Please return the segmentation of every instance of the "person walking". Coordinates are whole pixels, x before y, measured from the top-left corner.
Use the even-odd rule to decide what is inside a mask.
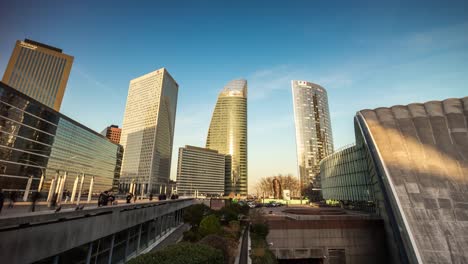
[[[3,190],[0,190],[0,215],[3,207],[4,201],[4,195]]]
[[[31,197],[32,201],[31,208],[31,212],[35,212],[35,209],[36,203],[40,198],[40,193],[38,192],[33,192]]]
[[[71,197],[70,191],[66,190],[65,193],[65,198],[66,196],[65,203],[67,203],[70,199],[70,195]]]
[[[10,199],[9,203],[8,208],[13,208],[17,198],[17,195],[16,191],[14,191],[10,193]]]
[[[126,203],[129,203],[127,204],[131,203],[131,201],[133,194],[131,193],[127,193],[126,199]]]
[[[149,201],[152,201],[153,199],[153,195],[151,192],[149,195]]]

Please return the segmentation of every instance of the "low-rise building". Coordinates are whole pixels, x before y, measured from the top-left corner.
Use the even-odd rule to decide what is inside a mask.
[[[207,196],[217,195],[222,196],[225,191],[225,181],[226,173],[231,171],[225,168],[230,167],[230,156],[228,155],[222,154],[215,150],[205,148],[190,146],[187,145],[179,149],[179,153],[177,175],[177,191],[179,195],[186,196],[202,195]]]

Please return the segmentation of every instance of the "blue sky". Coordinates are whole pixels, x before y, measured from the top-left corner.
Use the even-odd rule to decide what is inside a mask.
[[[28,38],[61,48],[75,58],[61,110],[66,115],[98,131],[110,124],[122,124],[129,80],[159,68],[166,67],[180,85],[176,124],[173,161],[176,157],[177,148],[186,144],[204,146],[211,115],[219,92],[228,81],[237,78],[247,78],[249,88],[248,125],[249,184],[252,188],[259,177],[282,173],[297,174],[293,116],[290,80],[297,79],[318,83],[328,90],[335,147],[354,142],[353,115],[361,109],[468,96],[468,2],[464,1],[367,1],[203,1],[30,1],[16,0],[0,2],[0,73],[3,73],[16,40]],[[171,176],[175,178],[175,165]]]

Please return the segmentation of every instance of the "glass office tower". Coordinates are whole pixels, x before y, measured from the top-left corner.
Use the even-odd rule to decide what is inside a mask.
[[[126,105],[120,142],[124,148],[124,152],[122,166],[121,189],[140,195],[151,193],[167,193],[170,176],[171,160],[175,123],[178,89],[178,85],[164,67],[130,81],[130,85]]]
[[[226,176],[225,183],[225,192],[227,195],[231,193],[238,194],[242,196],[246,196],[248,187],[247,154],[247,81],[242,79],[240,80],[234,80],[228,83],[220,93],[214,110],[209,129],[206,146],[207,148],[217,150],[221,153],[231,155],[232,159],[231,167],[231,173]]]
[[[62,50],[51,46],[27,39],[23,41],[17,41],[4,74],[2,81],[10,86],[55,110],[59,111],[74,58],[66,54],[62,53]]]
[[[302,188],[307,187],[310,183],[315,188],[320,188],[320,161],[333,152],[333,142],[331,124],[326,90],[322,87],[316,84],[309,82],[292,80],[292,89],[296,134],[297,157],[301,184]]]
[[[4,192],[19,191],[24,191],[29,184],[31,191],[37,191],[40,184],[43,191],[47,191],[54,181],[56,186],[59,181],[63,181],[62,190],[76,191],[77,182],[82,182],[83,193],[88,192],[97,193],[115,188],[120,174],[121,152],[121,146],[110,141],[104,136],[61,114],[5,84],[0,81],[0,187]]]

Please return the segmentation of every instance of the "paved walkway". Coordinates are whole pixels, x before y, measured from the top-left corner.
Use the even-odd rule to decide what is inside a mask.
[[[176,230],[172,233],[165,239],[149,252],[154,252],[160,250],[161,250],[170,245],[173,245],[179,242],[183,237],[183,232],[184,232],[190,229],[190,225],[188,224],[183,224]]]
[[[0,218],[16,217],[32,215],[33,214],[46,214],[55,212],[55,211],[58,206],[54,208],[48,207],[48,203],[46,201],[36,202],[35,212],[31,212],[32,206],[32,202],[16,202],[13,208],[8,208],[8,202],[5,202],[2,210],[0,213]],[[93,200],[89,203],[86,201],[81,201],[79,206],[84,206],[84,209],[97,208],[97,200]],[[61,204],[62,207],[60,211],[71,211],[75,210],[76,206],[76,201],[73,203],[69,203],[71,202]],[[117,204],[121,205],[126,203],[126,200],[117,200]],[[149,202],[147,198],[142,200],[137,200],[136,203]],[[157,199],[153,199],[153,201],[157,201]]]

